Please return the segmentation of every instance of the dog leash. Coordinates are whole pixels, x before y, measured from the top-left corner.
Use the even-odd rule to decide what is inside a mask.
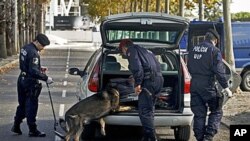
[[[53,104],[53,103],[50,91],[49,85],[50,84],[46,83],[48,90],[50,101],[51,105],[54,118],[54,129],[56,132],[56,127],[58,124],[56,118],[54,109]]]

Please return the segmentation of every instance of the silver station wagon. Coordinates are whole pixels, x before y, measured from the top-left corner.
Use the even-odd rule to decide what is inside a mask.
[[[108,16],[101,24],[100,29],[102,40],[102,46],[94,52],[83,70],[76,68],[70,68],[69,73],[73,75],[79,75],[81,78],[78,89],[77,95],[79,99],[83,99],[104,90],[107,86],[109,82],[115,79],[127,79],[132,74],[128,69],[128,61],[120,55],[118,48],[120,40],[127,38],[131,39],[134,43],[144,47],[154,53],[161,65],[161,69],[164,79],[164,85],[160,97],[157,101],[155,108],[155,127],[169,127],[174,130],[174,135],[177,141],[188,141],[192,130],[191,127],[193,115],[190,108],[190,75],[184,62],[180,54],[179,43],[184,33],[188,27],[189,23],[187,19],[181,17],[168,15],[163,13],[143,13],[127,13]],[[124,112],[112,113],[104,118],[107,125],[140,127],[141,125],[138,114],[137,103],[137,97],[132,90],[132,92],[125,95],[120,95],[120,105],[133,106],[132,110]],[[87,125],[82,137],[94,137],[97,126],[91,123]]]

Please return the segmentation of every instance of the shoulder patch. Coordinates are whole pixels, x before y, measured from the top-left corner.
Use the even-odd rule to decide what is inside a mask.
[[[27,54],[26,50],[22,49],[21,50],[22,55],[26,56]]]
[[[39,63],[38,58],[33,58],[33,64],[34,64],[38,65],[38,61]]]

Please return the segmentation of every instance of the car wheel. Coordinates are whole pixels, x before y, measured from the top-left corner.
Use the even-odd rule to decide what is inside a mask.
[[[250,91],[250,71],[249,70],[245,72],[242,78],[241,86],[243,90],[248,91]]]
[[[174,130],[174,135],[176,140],[181,141],[188,141],[190,137],[191,131],[191,130],[190,126],[178,126],[180,127],[176,127]]]

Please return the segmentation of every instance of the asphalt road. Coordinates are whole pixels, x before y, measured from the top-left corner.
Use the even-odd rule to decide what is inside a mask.
[[[52,77],[54,82],[51,86],[50,84],[50,89],[55,110],[56,118],[63,117],[66,110],[75,103],[77,102],[75,95],[77,82],[79,81],[79,77],[70,75],[67,74],[68,69],[72,67],[78,67],[83,69],[93,51],[87,46],[82,47],[80,46],[62,46],[64,47],[50,48],[45,50],[41,55],[42,65],[49,68],[48,75]],[[17,97],[16,82],[19,72],[18,66],[10,71],[0,76],[0,141],[28,141],[60,141],[61,139],[54,134],[54,121],[49,97],[48,90],[44,82],[43,85],[43,89],[41,94],[39,98],[39,107],[37,119],[38,129],[42,131],[46,132],[47,136],[44,138],[34,138],[28,137],[28,129],[25,119],[21,127],[24,134],[20,136],[13,134],[10,130],[12,125],[15,112],[17,104]],[[103,140],[108,141],[138,141],[141,135],[132,127],[114,127],[112,133],[113,134],[105,139],[95,139],[95,141],[99,141]],[[161,128],[156,130],[162,141],[174,141],[173,130],[166,128]],[[222,126],[220,130],[222,136],[218,135],[218,139],[221,141],[228,140],[228,129]],[[56,126],[57,130],[63,133],[59,126]],[[193,135],[189,141],[194,141]]]

